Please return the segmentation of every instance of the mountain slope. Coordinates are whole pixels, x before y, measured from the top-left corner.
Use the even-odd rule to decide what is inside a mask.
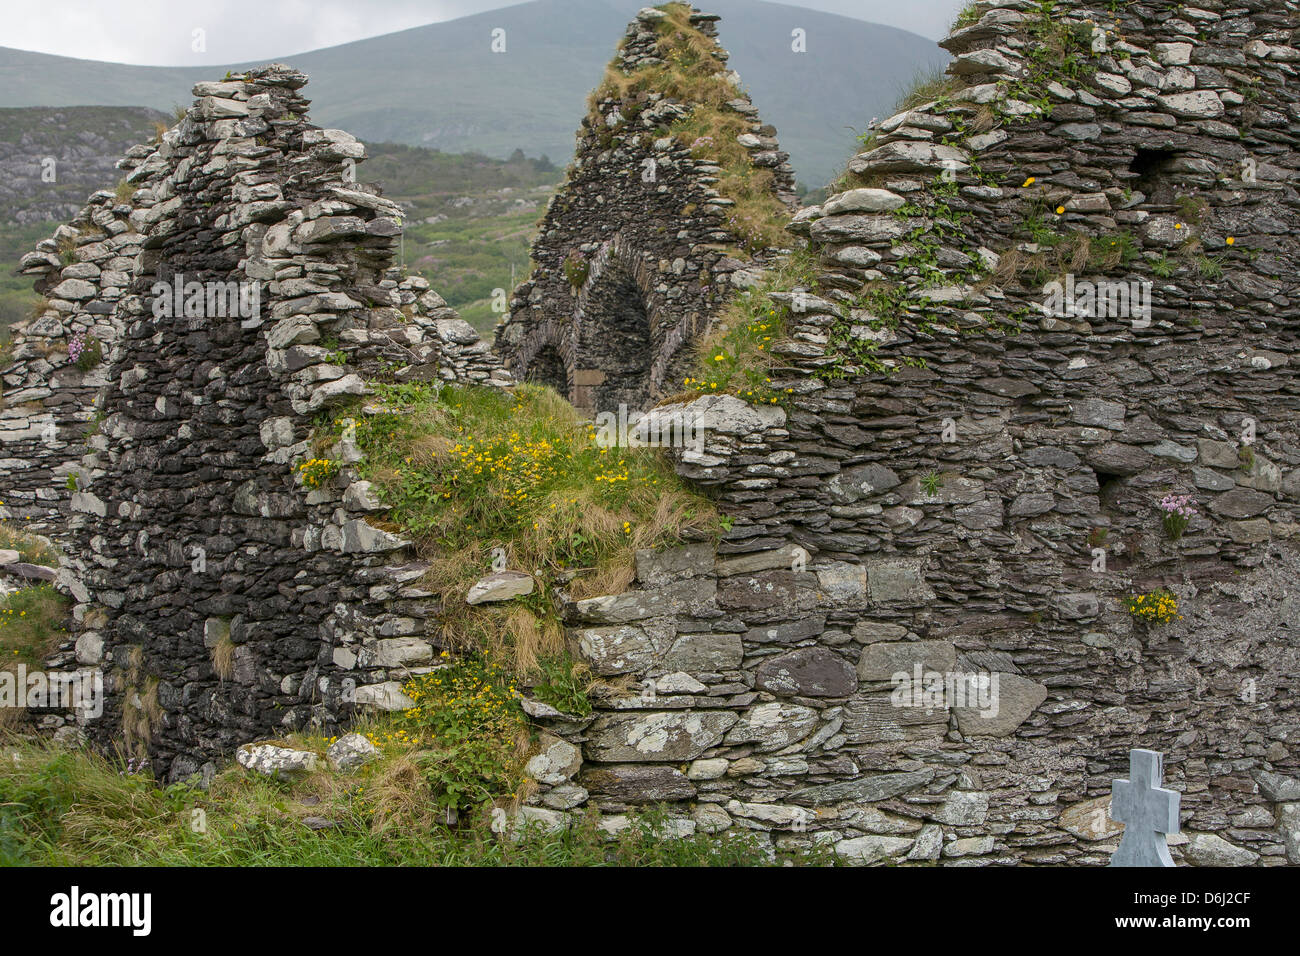
[[[151,139],[157,122],[172,122],[169,116],[145,107],[81,107],[0,109],[0,340],[11,323],[29,315],[37,300],[30,277],[18,277],[14,271],[18,258],[52,233],[55,224],[76,216],[94,190],[112,188],[124,175],[114,165],[131,146]]]
[[[171,117],[148,108],[83,106],[54,109],[32,108],[0,110],[0,223],[30,224],[47,221],[69,219],[79,211],[92,191],[114,185],[123,175],[114,165],[131,146],[151,139],[157,122],[172,123]]]
[[[345,129],[370,142],[391,141],[457,152],[478,151],[503,158],[516,148],[563,163],[569,159],[587,94],[597,84],[619,38],[642,0],[535,0],[529,3],[284,58],[311,75],[314,122]],[[874,115],[884,115],[914,74],[947,62],[937,44],[915,34],[858,20],[758,0],[705,0],[704,8],[722,15],[721,38],[766,120],[776,126],[803,182],[818,187],[834,174],[852,151],[854,127],[859,129]],[[148,67],[103,63],[0,48],[0,106],[141,105],[167,110],[190,99],[189,86],[240,66]],[[807,32],[808,53],[793,53],[791,33],[796,27]],[[492,52],[492,30],[505,29],[505,53]]]

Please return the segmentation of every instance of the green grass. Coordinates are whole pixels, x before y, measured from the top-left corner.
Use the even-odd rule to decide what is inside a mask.
[[[43,584],[15,591],[0,599],[0,668],[19,663],[38,666],[61,640],[66,637],[70,601],[48,584]]]
[[[434,822],[376,813],[371,795],[393,768],[384,762],[372,763],[352,778],[318,773],[298,783],[269,781],[232,766],[218,775],[207,792],[181,784],[160,788],[148,774],[126,774],[123,764],[83,752],[58,750],[13,739],[0,746],[0,866],[758,866],[784,863],[823,864],[834,862],[828,851],[771,858],[757,836],[744,830],[672,840],[661,839],[665,811],[652,807],[636,815],[632,826],[612,841],[597,828],[593,814],[576,815],[571,829],[554,835],[526,829],[517,842],[492,833],[488,811],[453,828]],[[336,826],[313,832],[303,821],[308,815],[332,820]]]
[[[776,305],[769,296],[775,292],[789,292],[799,287],[811,295],[816,292],[817,272],[815,259],[805,248],[781,257],[767,272],[758,286],[745,290],[733,298],[699,347],[693,373],[682,383],[683,393],[668,400],[673,401],[701,394],[730,393],[756,404],[779,404],[786,396],[771,387],[769,374],[776,361],[771,349],[786,333],[791,315],[789,307]]]
[[[390,511],[377,525],[413,539],[419,551],[435,560],[425,584],[444,596],[446,633],[460,649],[484,651],[495,659],[511,659],[521,677],[539,676],[539,660],[563,653],[562,632],[547,592],[561,583],[573,597],[619,592],[632,581],[634,550],[672,545],[687,528],[712,529],[717,521],[709,500],[685,487],[658,449],[601,447],[595,427],[580,420],[572,406],[549,388],[521,385],[508,394],[480,386],[376,385],[384,404],[382,414],[355,415],[356,439],[366,457],[360,467]],[[534,575],[535,593],[499,606],[468,607],[463,600],[469,586],[496,565]],[[342,410],[319,422],[314,458],[329,460],[333,442],[347,427],[350,412]]]
[[[59,556],[57,551],[49,540],[45,537],[26,533],[16,526],[0,521],[0,550],[16,550],[23,562],[54,568],[58,568]]]
[[[691,107],[689,113],[655,135],[673,137],[697,158],[715,161],[720,167],[714,188],[733,203],[726,227],[736,237],[740,252],[750,253],[787,244],[784,228],[791,214],[773,192],[774,177],[770,170],[754,167],[748,150],[737,142],[737,137],[750,131],[750,121],[726,106],[738,96],[735,88],[724,79],[727,67],[714,40],[690,23],[691,6],[673,1],[656,7],[668,15],[653,25],[659,36],[656,54],[664,63],[646,66],[625,75],[616,60],[607,68],[605,78],[590,98],[588,123],[605,149],[629,134],[626,124],[609,129],[599,108],[600,101],[614,99],[620,102],[619,113],[630,122],[649,104],[648,97],[654,92]]]

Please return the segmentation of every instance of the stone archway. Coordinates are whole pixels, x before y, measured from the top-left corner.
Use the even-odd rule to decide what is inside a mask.
[[[527,368],[526,383],[549,387],[567,398],[570,393],[569,375],[566,363],[558,347],[551,342],[541,346],[535,353]]]
[[[626,405],[630,411],[642,411],[652,402],[656,390],[652,375],[657,349],[654,340],[654,317],[656,310],[638,258],[627,251],[617,239],[606,245],[593,261],[588,279],[577,297],[574,331],[580,364],[573,371],[571,399],[576,407],[593,415],[605,411],[617,413],[620,405]]]

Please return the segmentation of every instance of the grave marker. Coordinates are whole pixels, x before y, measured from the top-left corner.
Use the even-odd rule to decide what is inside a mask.
[[[1179,833],[1179,793],[1160,786],[1163,768],[1163,755],[1152,750],[1136,749],[1130,751],[1130,777],[1112,781],[1111,819],[1125,825],[1121,842],[1109,865],[1113,867],[1171,867],[1175,865],[1168,850],[1167,835]]]

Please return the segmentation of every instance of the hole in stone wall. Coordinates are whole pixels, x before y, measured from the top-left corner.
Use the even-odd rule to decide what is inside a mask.
[[[652,394],[650,372],[653,355],[648,312],[642,291],[629,269],[611,262],[609,268],[597,278],[588,291],[584,305],[586,320],[582,335],[583,367],[605,373],[603,381],[590,386],[590,394],[575,397],[575,403],[597,412],[616,412],[622,403],[631,410],[644,411]]]
[[[1172,203],[1174,198],[1174,184],[1168,179],[1180,154],[1171,149],[1138,149],[1129,167],[1136,178],[1131,181],[1131,188],[1144,194],[1148,203]]]
[[[1094,470],[1094,474],[1098,484],[1098,496],[1103,508],[1107,507],[1113,500],[1114,495],[1119,491],[1123,476],[1118,474]]]
[[[528,383],[550,387],[562,396],[569,398],[569,384],[567,371],[563,358],[557,348],[552,345],[546,345],[540,349],[529,364],[525,378]]]

